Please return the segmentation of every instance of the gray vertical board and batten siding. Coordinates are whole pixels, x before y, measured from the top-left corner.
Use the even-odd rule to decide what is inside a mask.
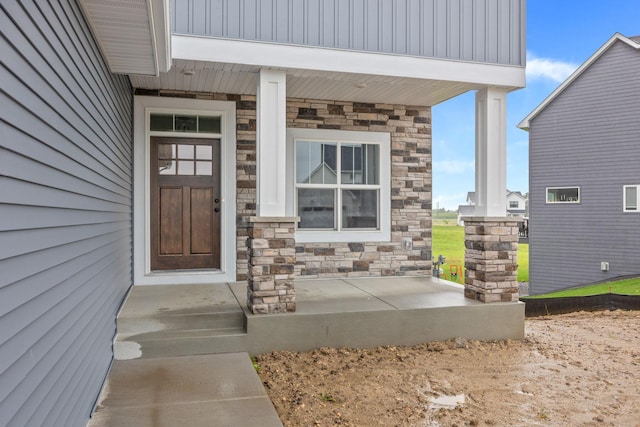
[[[520,66],[524,66],[526,54],[525,37],[525,0],[241,0],[173,0],[173,14],[172,29],[174,33],[210,37],[387,53]]]
[[[77,4],[66,0],[36,1],[3,0],[0,4],[0,382],[0,424],[8,426],[85,426],[111,362],[116,314],[131,284],[132,93],[127,77],[110,75]]]
[[[623,185],[640,184],[640,78],[640,52],[618,40],[593,64],[530,122],[530,291],[536,294],[600,281],[626,275],[640,275],[640,213],[623,213]],[[577,204],[545,204],[546,187],[579,186],[581,202]],[[610,263],[610,272],[602,272],[599,265],[604,261]]]

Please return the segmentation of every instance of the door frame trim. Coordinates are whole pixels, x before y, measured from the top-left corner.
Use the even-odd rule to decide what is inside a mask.
[[[135,285],[218,283],[236,281],[236,144],[236,106],[234,101],[215,101],[162,97],[134,96],[134,165],[133,254],[133,280]],[[223,202],[221,220],[221,270],[169,271],[150,271],[150,184],[149,180],[150,138],[153,134],[149,130],[149,121],[150,113],[165,112],[190,114],[212,114],[221,116],[221,134],[164,133],[160,135],[170,137],[219,138],[221,142],[221,195]]]

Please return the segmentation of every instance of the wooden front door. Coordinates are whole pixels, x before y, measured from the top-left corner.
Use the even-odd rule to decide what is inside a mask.
[[[151,255],[151,270],[202,269],[220,269],[220,263],[220,139],[207,139],[151,137],[150,171],[151,195],[150,199]]]

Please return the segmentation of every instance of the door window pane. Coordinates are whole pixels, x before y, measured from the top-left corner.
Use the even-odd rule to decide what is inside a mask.
[[[198,132],[217,133],[221,132],[221,117],[216,117],[198,116]]]
[[[179,162],[178,160],[178,175],[194,175],[194,163],[195,162],[191,161],[180,160]]]
[[[212,158],[212,147],[209,145],[197,145],[195,146],[196,154],[196,160],[211,160]]]
[[[206,161],[196,161],[196,175],[204,175],[211,176],[212,174],[212,162]]]
[[[298,215],[300,218],[299,228],[304,229],[335,229],[335,224],[334,214],[335,212],[335,191],[332,189],[321,189],[299,188],[297,193],[298,207]]]
[[[378,229],[378,190],[362,190],[346,189],[342,191],[342,228],[359,229],[363,228]]]
[[[194,147],[193,145],[189,145],[179,144],[178,147],[178,158],[181,159],[193,159],[194,157]]]
[[[175,117],[175,132],[197,132],[197,116],[177,115]]]
[[[158,149],[158,158],[161,159],[174,159],[175,157],[176,152],[176,148],[175,144],[159,144]]]
[[[151,114],[150,119],[150,130],[153,131],[169,131],[169,132],[173,131],[173,114]]]
[[[174,175],[176,174],[175,161],[173,160],[159,160],[158,163],[158,173],[161,175]]]

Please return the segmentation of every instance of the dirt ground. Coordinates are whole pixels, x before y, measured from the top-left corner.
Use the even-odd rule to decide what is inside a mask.
[[[591,312],[526,319],[526,337],[524,341],[479,342],[459,339],[410,347],[386,347],[362,350],[326,348],[305,353],[275,352],[257,357],[260,376],[285,426],[635,426],[640,426],[640,311]]]

